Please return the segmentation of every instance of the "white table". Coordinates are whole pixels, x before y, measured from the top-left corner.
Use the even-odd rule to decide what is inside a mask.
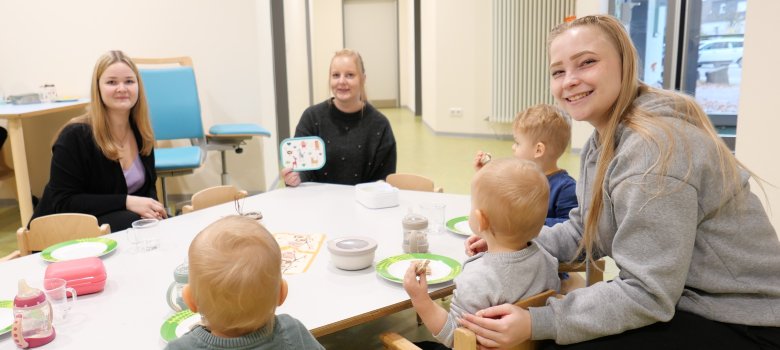
[[[326,243],[332,238],[349,235],[363,235],[372,237],[379,243],[374,263],[388,257],[402,254],[402,237],[401,220],[410,207],[417,209],[419,204],[437,202],[446,204],[445,218],[467,215],[470,205],[469,196],[426,192],[400,191],[400,206],[386,209],[367,209],[354,200],[354,187],[347,186],[305,183],[297,188],[285,188],[247,198],[244,204],[244,211],[260,210],[264,216],[263,223],[272,233],[285,232],[311,234],[322,233],[328,235],[319,253],[306,273],[285,276],[289,284],[289,297],[276,313],[288,313],[301,321],[318,337],[410,307],[411,303],[402,286],[378,277],[373,267],[358,271],[342,271],[332,265]],[[66,323],[57,328],[57,338],[45,349],[159,349],[165,346],[159,335],[160,326],[174,313],[166,304],[165,293],[173,278],[173,269],[186,259],[187,249],[194,236],[208,224],[223,216],[235,214],[233,202],[162,221],[157,227],[163,231],[160,250],[146,253],[133,253],[129,251],[124,230],[109,236],[119,242],[118,250],[102,258],[109,276],[104,292],[81,297],[71,310]],[[18,278],[25,278],[33,282],[41,280],[47,264],[36,254],[0,264],[0,300],[13,299]],[[430,252],[462,261],[466,258],[463,248],[464,236],[446,232],[429,236]],[[451,293],[451,282],[432,286],[429,291],[437,297]],[[0,348],[13,347],[8,334],[0,337]]]
[[[0,119],[8,119],[8,131],[12,152],[12,156],[21,220],[22,225],[26,225],[32,216],[33,212],[31,193],[23,129],[23,123],[24,119],[41,117],[55,113],[77,109],[82,109],[86,107],[89,101],[88,99],[80,99],[75,101],[31,104],[25,105],[0,104]]]

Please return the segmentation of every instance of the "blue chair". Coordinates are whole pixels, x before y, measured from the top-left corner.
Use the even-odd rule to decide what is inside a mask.
[[[167,191],[165,184],[166,177],[190,174],[200,167],[205,159],[205,151],[218,149],[222,154],[222,182],[224,186],[228,180],[224,150],[234,149],[238,153],[242,152],[241,146],[245,141],[255,135],[270,136],[270,132],[261,126],[254,124],[222,124],[211,127],[209,136],[203,133],[198,91],[191,58],[187,57],[175,57],[173,58],[134,58],[133,61],[140,66],[139,72],[145,88],[150,116],[156,140],[168,140],[187,139],[191,141],[189,146],[167,148],[155,148],[155,166],[157,174],[161,179],[164,205],[168,208]]]
[[[261,136],[270,137],[271,133],[263,127],[257,124],[251,124],[244,123],[240,124],[218,124],[211,127],[206,137],[208,150],[216,150],[221,152],[221,163],[222,167],[221,180],[222,185],[228,185],[229,181],[229,176],[227,172],[227,165],[225,151],[229,150],[233,150],[238,154],[243,152],[242,146],[248,140],[255,136]]]

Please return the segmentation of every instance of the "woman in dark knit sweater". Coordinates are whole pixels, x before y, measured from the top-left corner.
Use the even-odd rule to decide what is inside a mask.
[[[142,83],[138,78],[138,69],[122,51],[110,51],[99,58],[93,73],[89,114],[72,119],[60,132],[52,148],[52,158],[49,182],[46,186],[41,200],[35,209],[32,219],[46,215],[60,213],[82,213],[96,216],[100,224],[108,223],[113,231],[123,230],[131,226],[132,222],[141,218],[165,218],[166,214],[162,204],[158,202],[155,186],[156,176],[154,169],[154,137],[150,122]]]
[[[303,182],[319,182],[352,185],[367,182],[382,180],[396,171],[396,144],[390,124],[386,117],[367,102],[365,91],[365,71],[362,59],[358,53],[347,48],[336,53],[331,62],[329,73],[330,86],[333,97],[323,102],[308,108],[304,112],[296,128],[295,137],[318,136],[324,140],[326,152],[326,163],[323,168],[313,171],[294,172],[291,168],[282,169],[282,176],[287,186],[296,186]]]

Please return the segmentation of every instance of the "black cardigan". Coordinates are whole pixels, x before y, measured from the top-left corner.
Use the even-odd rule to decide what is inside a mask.
[[[61,213],[81,213],[99,216],[126,209],[127,185],[120,163],[105,157],[95,142],[92,133],[91,127],[87,124],[75,123],[66,126],[61,132],[52,148],[52,157],[49,181],[31,219],[47,215]],[[145,176],[144,185],[132,195],[152,198],[158,200],[155,185],[156,180],[154,152],[147,156],[141,155]],[[138,128],[131,124],[139,149],[143,148]]]
[[[318,182],[353,185],[361,183],[383,180],[390,174],[395,173],[397,159],[396,144],[390,123],[383,114],[367,103],[361,112],[345,113],[336,108],[331,100],[311,106],[305,110],[296,128],[295,137],[310,136],[318,136],[324,140],[326,151],[326,162],[323,168],[313,171],[304,171],[300,173],[302,182]]]

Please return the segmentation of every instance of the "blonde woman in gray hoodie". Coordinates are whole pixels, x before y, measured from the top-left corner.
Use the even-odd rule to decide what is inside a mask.
[[[558,104],[575,120],[588,122],[596,129],[582,150],[580,178],[577,184],[578,207],[571,211],[569,222],[544,229],[536,241],[562,262],[583,256],[594,260],[607,255],[614,259],[621,272],[614,280],[575,290],[561,299],[551,298],[544,307],[523,309],[506,304],[485,309],[461,319],[461,323],[475,332],[483,349],[505,347],[529,340],[548,340],[542,348],[559,349],[780,349],[780,242],[758,197],[751,192],[748,181],[752,173],[740,164],[717,135],[707,116],[691,97],[679,93],[651,88],[637,78],[638,53],[621,23],[611,16],[587,16],[554,28],[548,42],[551,91]],[[468,255],[484,250],[484,242],[475,236],[465,242]]]

